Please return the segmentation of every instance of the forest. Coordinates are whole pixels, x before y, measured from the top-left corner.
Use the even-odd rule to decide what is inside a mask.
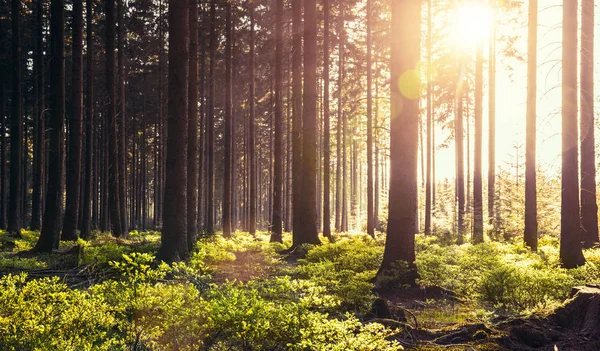
[[[598,220],[596,116],[595,0],[0,0],[0,351],[328,350],[385,351],[600,350],[600,244]]]

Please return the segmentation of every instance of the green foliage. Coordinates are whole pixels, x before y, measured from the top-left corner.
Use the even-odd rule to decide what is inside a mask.
[[[299,260],[297,271],[301,277],[308,279],[318,285],[325,287],[327,291],[340,299],[342,311],[352,310],[359,312],[366,312],[370,307],[374,298],[372,291],[374,286],[372,282],[378,270],[383,254],[383,248],[379,245],[374,245],[374,241],[366,235],[362,235],[349,239],[342,239],[334,243],[329,243],[311,248],[307,253],[305,259]]]
[[[11,275],[0,278],[0,349],[20,351],[33,350],[116,350],[121,343],[113,332],[112,327],[115,322],[114,316],[110,312],[110,307],[101,297],[84,291],[70,289],[57,278],[49,278],[26,281],[26,274],[16,276]]]

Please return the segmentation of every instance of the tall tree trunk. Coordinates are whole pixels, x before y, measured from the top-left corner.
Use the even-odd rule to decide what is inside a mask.
[[[192,252],[196,239],[197,230],[198,186],[198,86],[198,4],[197,0],[189,0],[189,71],[188,94],[188,147],[187,152],[188,156],[187,177],[187,237],[188,250]]]
[[[249,89],[249,106],[250,110],[249,127],[248,151],[249,161],[249,227],[250,234],[255,235],[256,231],[257,201],[257,169],[255,153],[256,136],[255,131],[256,116],[255,107],[255,36],[254,5],[252,1],[249,1],[250,33],[250,66]]]
[[[537,94],[537,50],[538,0],[530,0],[529,5],[528,38],[527,108],[526,125],[526,168],[525,191],[525,217],[524,238],[525,244],[536,252],[538,244],[537,221],[536,157],[536,116]]]
[[[457,85],[457,94],[456,99],[457,107],[455,119],[456,167],[456,199],[458,203],[457,237],[459,245],[463,243],[465,206],[465,196],[464,157],[464,134],[463,123],[464,119],[463,114],[463,83],[460,79]],[[460,71],[463,66],[461,61],[458,66]]]
[[[339,27],[338,32],[339,36],[338,63],[338,103],[337,120],[336,143],[336,213],[335,228],[338,232],[342,231],[342,173],[342,132],[343,124],[342,120],[343,108],[343,86],[344,72],[343,68],[344,52],[344,40],[343,36],[344,30],[343,8],[340,8]]]
[[[373,188],[374,184],[373,171],[373,139],[372,94],[372,10],[372,4],[373,0],[367,0],[367,55],[367,138],[367,233],[373,237],[375,236],[374,227],[374,199]]]
[[[232,128],[232,43],[233,39],[232,34],[232,15],[231,4],[227,1],[226,8],[226,43],[225,54],[226,76],[225,80],[226,89],[225,106],[224,135],[223,140],[224,144],[223,189],[222,217],[223,233],[223,237],[227,238],[231,237],[232,233],[231,213],[232,209],[232,195],[231,191],[232,179],[232,158],[231,156],[232,142],[231,138]]]
[[[6,109],[5,86],[4,81],[0,79],[0,133],[1,131],[0,140],[1,144],[0,153],[0,229],[7,229],[7,203],[6,199],[7,197],[6,176],[6,156],[7,142],[6,133],[7,135],[6,116],[7,112]]]
[[[93,34],[92,27],[93,19],[92,0],[86,0],[86,52],[87,50],[86,59],[87,63],[86,80],[87,87],[86,110],[87,119],[86,122],[86,158],[85,167],[84,194],[82,208],[83,213],[81,231],[81,236],[84,240],[89,238],[91,229],[90,206],[92,203],[92,196],[96,196],[96,193],[92,193],[93,188],[92,184],[94,177],[95,171],[92,166],[93,161],[94,149],[93,145],[94,141],[94,102],[93,79],[93,74],[94,62],[93,57],[94,53],[93,46]]]
[[[426,162],[426,167],[425,208],[425,226],[424,231],[425,235],[431,234],[431,222],[432,200],[432,135],[433,133],[432,128],[433,124],[432,119],[432,86],[430,70],[428,68],[427,73],[427,94],[426,98],[427,108],[427,140],[426,151],[427,155]],[[431,44],[432,46],[432,37],[431,28],[432,30],[431,18],[432,14],[431,9],[431,0],[428,0],[427,31],[427,45],[428,67],[431,67],[432,59],[431,57],[432,53]]]
[[[407,281],[413,282],[417,275],[414,269],[415,251],[415,227],[418,197],[417,173],[418,165],[417,155],[418,147],[419,86],[414,84],[414,78],[417,74],[416,68],[420,60],[420,31],[413,29],[420,28],[421,0],[407,0],[392,2],[391,33],[390,37],[391,45],[390,83],[391,95],[390,150],[390,169],[391,173],[389,193],[389,213],[387,234],[382,264],[377,275],[376,286],[381,288],[385,277],[398,261],[406,261],[414,274],[408,274]]]
[[[573,268],[585,264],[585,259],[582,252],[581,242],[579,208],[578,159],[577,134],[577,21],[578,2],[569,0],[563,0],[563,31],[562,54],[562,179],[560,256],[562,264],[565,268]]]
[[[205,125],[206,105],[205,94],[206,60],[205,29],[200,25],[204,25],[205,12],[202,6],[200,19],[202,20],[199,25],[198,36],[199,34],[200,66],[200,72],[199,76],[200,86],[200,94],[199,98],[201,104],[199,118],[200,118],[199,129],[198,154],[199,162],[197,186],[198,187],[197,200],[197,226],[196,224],[197,231],[202,231],[204,226],[204,221],[203,211],[205,207],[204,200],[204,188],[205,180],[204,176],[205,170]]]
[[[72,109],[69,132],[69,153],[66,186],[66,206],[61,239],[71,241],[77,240],[77,224],[79,212],[80,188],[81,175],[82,121],[83,81],[82,77],[83,73],[82,69],[83,53],[83,0],[74,0],[73,5],[73,22],[72,77]]]
[[[43,15],[44,11],[43,0],[36,0],[36,49],[34,66],[36,70],[36,90],[37,112],[34,117],[34,132],[35,136],[34,151],[33,186],[32,197],[32,207],[31,230],[41,230],[42,202],[42,195],[45,176],[44,148],[45,140],[44,142],[45,101],[45,84],[44,43],[44,30]]]
[[[110,219],[112,226],[113,234],[117,237],[122,237],[123,235],[120,210],[121,206],[119,192],[119,169],[117,121],[117,100],[115,88],[115,57],[114,53],[115,49],[115,0],[109,0],[105,2],[106,10],[106,85],[108,101],[107,124],[108,166],[108,199],[110,211]]]
[[[303,95],[302,155],[301,174],[302,180],[300,209],[302,216],[302,224],[299,230],[294,230],[292,248],[304,243],[319,244],[317,216],[316,182],[317,162],[317,131],[318,127],[317,108],[317,25],[316,0],[304,0],[304,74]]]
[[[341,232],[348,232],[348,211],[347,207],[348,201],[348,185],[347,162],[348,137],[347,134],[347,117],[345,111],[342,114],[342,135],[341,139],[342,141],[341,146],[342,152],[341,165],[342,169],[341,178],[341,193],[342,191],[341,198]]]
[[[65,103],[65,86],[64,82],[65,74],[64,39],[64,0],[51,0],[50,38],[51,42],[50,77],[50,119],[48,137],[48,158],[49,162],[47,192],[45,198],[45,208],[41,233],[34,250],[38,252],[50,252],[58,246],[61,224],[60,218],[61,214],[63,188],[62,184],[64,155],[63,150]]]
[[[495,195],[496,151],[495,149],[496,139],[496,91],[496,11],[495,0],[490,0],[491,4],[492,16],[492,22],[490,26],[489,55],[489,104],[488,109],[489,117],[488,136],[489,140],[488,147],[488,222],[493,225],[493,231],[497,229],[494,221],[495,215]]]
[[[582,0],[581,54],[581,80],[580,84],[581,94],[581,116],[580,127],[581,149],[581,216],[582,238],[585,247],[591,247],[599,241],[598,230],[598,208],[596,198],[596,172],[595,149],[595,138],[594,131],[595,127],[594,108],[594,0]]]
[[[484,241],[483,232],[483,211],[482,188],[482,154],[483,124],[482,113],[483,91],[483,43],[478,43],[476,51],[476,63],[475,86],[475,132],[473,186],[474,219],[473,230],[473,243],[480,243]]]
[[[169,41],[168,116],[168,125],[165,186],[163,215],[164,225],[161,237],[161,245],[157,254],[157,259],[167,262],[173,262],[187,259],[189,255],[187,243],[187,185],[188,111],[189,43],[189,15],[188,0],[169,0],[168,20],[169,26],[168,35]]]
[[[274,165],[273,188],[272,227],[271,242],[282,242],[282,204],[283,164],[282,135],[283,111],[283,39],[282,35],[283,29],[283,0],[274,0],[275,4],[275,43],[276,47],[275,60],[275,103],[274,126]]]
[[[207,186],[206,223],[205,227],[207,234],[211,235],[215,233],[214,224],[214,121],[215,99],[216,91],[215,70],[217,42],[216,31],[216,0],[211,0],[210,19],[210,35],[209,50],[210,54],[208,103],[207,126]]]
[[[22,199],[22,157],[23,129],[22,96],[22,58],[20,13],[21,9],[21,0],[12,0],[12,59],[13,65],[12,70],[13,74],[11,102],[12,106],[10,130],[10,186],[8,210],[8,226],[7,231],[13,235],[20,236],[20,232],[22,225],[21,211]]]
[[[302,186],[302,158],[303,146],[302,148],[303,129],[302,70],[302,0],[292,0],[292,101],[292,112],[293,124],[292,131],[293,145],[292,143],[293,171],[292,188],[293,194],[292,202],[293,232],[294,236],[302,229],[304,222],[304,214],[302,208],[303,187]]]
[[[118,101],[119,105],[118,122],[118,148],[119,166],[118,170],[119,184],[120,219],[122,228],[122,232],[125,237],[128,233],[128,221],[126,208],[127,206],[127,194],[126,190],[127,182],[127,171],[126,162],[127,158],[126,139],[126,111],[125,88],[126,71],[125,62],[125,37],[124,4],[124,0],[117,0],[118,12],[118,31],[117,35],[118,49]]]
[[[329,50],[330,34],[330,0],[324,0],[323,5],[324,18],[323,41],[323,78],[324,82],[323,87],[323,235],[330,240],[332,239],[331,230],[331,213],[330,196],[331,192],[330,188],[331,182],[331,159],[330,155],[331,151],[330,142],[330,91],[329,87],[330,83],[330,54]]]

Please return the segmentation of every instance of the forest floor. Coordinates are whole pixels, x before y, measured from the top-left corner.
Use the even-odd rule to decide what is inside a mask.
[[[34,255],[30,252],[38,233],[24,231],[22,237],[16,239],[0,232],[0,302],[7,300],[1,295],[15,284],[6,281],[12,276],[25,273],[28,282],[56,277],[67,291],[102,292],[102,301],[110,301],[118,289],[120,295],[142,291],[154,300],[133,303],[119,296],[107,309],[107,317],[122,318],[120,304],[134,310],[126,317],[130,326],[108,333],[123,350],[186,350],[163,340],[170,325],[158,327],[142,317],[162,304],[160,297],[165,286],[193,286],[197,295],[209,304],[198,307],[182,305],[171,311],[173,318],[189,319],[189,313],[209,314],[209,320],[225,310],[231,316],[197,326],[206,336],[188,344],[198,349],[219,350],[227,348],[235,350],[291,349],[332,350],[395,350],[401,348],[412,350],[600,350],[600,289],[593,286],[571,290],[573,286],[598,282],[600,275],[600,249],[586,250],[587,265],[578,270],[567,271],[557,265],[557,242],[553,239],[544,240],[538,253],[528,253],[520,244],[449,245],[432,238],[417,237],[419,286],[410,288],[401,284],[402,267],[384,290],[375,292],[371,283],[381,258],[384,241],[361,235],[340,235],[335,242],[315,247],[307,246],[292,254],[285,253],[290,237],[286,234],[284,244],[270,244],[266,232],[253,237],[245,233],[236,233],[234,239],[202,239],[187,265],[170,268],[150,268],[161,237],[157,232],[132,233],[128,239],[116,239],[107,234],[98,233],[94,240],[65,243],[54,254]],[[297,326],[291,326],[290,306],[311,313],[333,323],[331,327],[309,327],[312,317],[298,317]],[[12,322],[27,324],[22,314],[14,314],[18,307],[0,306],[0,324]],[[244,323],[233,327],[241,319],[265,328],[281,328],[262,335]],[[0,346],[18,345],[1,349],[19,349],[19,342],[9,340],[5,332],[0,334]],[[23,280],[15,291],[25,294],[29,287]],[[264,344],[264,338],[282,338],[281,343]],[[385,330],[369,329],[373,322],[385,326]],[[89,350],[118,350],[93,346]],[[184,301],[191,292],[187,291],[182,294]],[[163,323],[178,324],[177,319]],[[48,303],[48,297],[37,297]],[[345,325],[355,320],[360,324]],[[292,345],[287,339],[299,341]],[[348,328],[348,334],[339,331]]]

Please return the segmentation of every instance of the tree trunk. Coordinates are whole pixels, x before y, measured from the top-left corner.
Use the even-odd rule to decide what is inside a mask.
[[[216,91],[215,70],[217,42],[216,25],[216,0],[211,0],[210,21],[210,38],[209,49],[210,55],[209,78],[209,83],[207,121],[207,192],[206,215],[206,222],[205,229],[208,235],[212,235],[215,231],[214,226],[214,121],[215,99]]]
[[[61,225],[60,221],[63,189],[62,183],[64,158],[63,153],[64,122],[65,110],[65,86],[64,82],[65,72],[64,41],[64,0],[51,0],[50,38],[51,42],[50,77],[50,119],[48,137],[48,158],[49,162],[47,192],[45,198],[45,208],[41,233],[34,250],[38,252],[50,252],[58,246]]]
[[[36,90],[37,112],[34,117],[34,134],[35,132],[34,155],[33,184],[31,230],[41,230],[42,204],[42,195],[45,176],[45,164],[44,159],[45,151],[44,125],[45,117],[45,81],[44,46],[44,30],[43,15],[44,11],[43,0],[36,0],[36,49],[34,65],[36,69]]]
[[[560,256],[562,264],[565,268],[573,268],[585,264],[585,259],[582,253],[579,210],[578,158],[577,137],[577,20],[578,3],[568,0],[563,0],[563,32],[562,55],[562,179]]]
[[[197,0],[189,0],[189,71],[188,94],[188,147],[187,152],[188,156],[187,175],[187,239],[188,251],[192,251],[196,242],[197,226],[198,192],[198,87],[198,4]]]
[[[0,153],[0,229],[7,229],[7,204],[6,197],[7,199],[6,174],[6,158],[7,140],[6,136],[7,132],[6,119],[6,109],[5,88],[4,81],[0,79],[0,133],[1,131],[0,140],[1,144]]]
[[[117,114],[116,110],[117,104],[117,100],[115,88],[115,44],[114,40],[115,28],[115,5],[114,0],[105,1],[106,9],[106,85],[108,101],[107,122],[108,168],[108,200],[110,211],[110,219],[114,236],[119,237],[123,237],[121,218],[119,188],[119,169],[117,121]]]
[[[292,200],[293,222],[293,236],[295,237],[302,229],[304,222],[304,214],[302,208],[303,187],[302,184],[302,154],[303,150],[302,137],[303,127],[302,70],[302,0],[292,0],[292,101],[292,113],[293,119],[292,136],[293,140],[292,151],[293,174],[292,185],[293,196]]]
[[[283,93],[283,40],[282,36],[283,28],[283,0],[274,0],[275,4],[275,44],[276,48],[275,57],[275,103],[274,126],[274,161],[273,192],[272,223],[271,242],[282,242],[282,201],[283,161],[282,138],[283,108],[283,101],[282,97]]]
[[[83,81],[82,77],[83,73],[82,69],[83,53],[83,0],[74,0],[73,5],[73,20],[72,24],[73,28],[72,69],[72,108],[69,132],[69,153],[66,186],[66,205],[61,240],[69,241],[73,241],[77,240],[77,224],[79,212],[80,188],[81,175],[82,121]]]
[[[526,168],[525,191],[525,216],[524,239],[526,245],[536,252],[538,244],[537,221],[536,166],[536,115],[537,93],[537,44],[538,6],[537,0],[530,0],[529,5],[528,38],[528,67],[527,100],[526,133]]]
[[[330,54],[329,50],[330,34],[330,0],[323,0],[324,21],[323,36],[323,78],[324,82],[323,87],[323,235],[327,238],[331,240],[331,208],[330,204],[331,166],[330,154],[331,150],[330,143],[330,91],[329,87],[330,81]]]
[[[167,262],[173,262],[187,259],[189,255],[187,243],[187,183],[188,115],[189,40],[189,15],[188,0],[170,0],[168,14],[169,27],[168,34],[169,41],[168,116],[168,125],[165,186],[163,215],[164,225],[161,238],[161,245],[157,254],[157,259]]]
[[[464,134],[463,123],[464,119],[463,114],[463,82],[459,79],[457,86],[457,94],[456,98],[457,106],[457,110],[455,118],[456,168],[456,198],[458,203],[457,238],[459,244],[463,244],[465,205],[465,194],[464,189],[465,185],[464,168]],[[461,61],[458,66],[459,70],[461,70],[463,66]]]
[[[257,170],[255,152],[256,137],[255,128],[256,123],[255,100],[255,34],[254,11],[254,5],[251,1],[249,4],[250,30],[250,66],[249,89],[249,106],[250,110],[249,127],[248,151],[249,161],[248,159],[249,167],[249,230],[250,234],[255,235],[256,231],[257,201]]]
[[[372,12],[372,4],[373,0],[367,0],[367,10],[366,14],[367,30],[367,84],[367,233],[373,237],[375,236],[374,229],[374,201],[373,188],[374,184],[373,173],[373,139],[372,94],[372,26],[371,22]]]
[[[387,234],[382,264],[377,275],[376,286],[381,288],[385,275],[389,273],[396,261],[406,261],[413,273],[408,275],[405,280],[413,284],[417,274],[414,269],[415,251],[415,227],[418,197],[417,172],[418,166],[417,153],[418,149],[419,87],[414,85],[414,76],[419,75],[415,70],[420,60],[420,31],[413,30],[420,27],[421,4],[419,0],[393,1],[391,12],[391,32],[396,34],[391,37],[390,83],[391,96],[390,149],[390,169],[391,173],[388,223]]]
[[[599,241],[598,230],[598,209],[596,197],[595,131],[594,104],[594,0],[582,0],[581,54],[580,86],[581,108],[580,134],[581,142],[581,223],[582,239],[585,247],[591,247]]]
[[[483,232],[483,211],[482,188],[482,157],[483,121],[482,117],[483,83],[483,43],[478,43],[476,51],[476,64],[475,87],[475,124],[474,157],[473,188],[474,221],[473,228],[473,243],[480,243],[484,241]]]
[[[126,190],[127,186],[127,171],[126,162],[127,158],[126,137],[126,111],[125,88],[126,71],[125,62],[125,36],[126,38],[124,15],[124,0],[117,0],[118,8],[118,31],[117,35],[118,47],[118,101],[119,105],[118,130],[118,157],[119,166],[118,170],[119,184],[119,190],[120,218],[123,235],[128,236],[128,221],[126,208],[127,206],[127,194]]]
[[[491,10],[493,11],[492,20],[490,27],[489,54],[489,104],[488,109],[489,117],[488,136],[489,140],[488,147],[488,222],[493,225],[492,231],[497,229],[494,221],[495,215],[495,193],[496,153],[495,149],[496,139],[496,111],[495,113],[496,103],[496,10],[494,0],[491,0]]]
[[[222,217],[223,237],[227,238],[231,237],[232,233],[231,213],[232,209],[232,194],[231,190],[232,182],[232,158],[231,156],[232,144],[231,136],[232,130],[232,43],[233,39],[232,34],[232,25],[231,4],[227,1],[226,8],[226,43],[225,54],[226,76],[225,80],[226,89],[225,106],[224,135],[223,140],[224,144],[223,189]]]
[[[22,157],[23,129],[22,96],[22,58],[20,13],[21,9],[21,0],[12,0],[12,60],[13,64],[12,69],[13,74],[12,89],[12,96],[11,100],[12,108],[10,130],[10,186],[8,210],[8,226],[7,230],[11,235],[19,236],[22,225],[21,211],[22,201]]]
[[[92,182],[94,178],[95,171],[92,166],[94,154],[94,61],[94,44],[92,26],[93,21],[92,0],[87,0],[86,3],[86,54],[87,68],[86,75],[87,87],[86,110],[87,118],[86,122],[85,143],[85,172],[82,210],[83,214],[81,224],[81,238],[86,239],[90,237],[91,226],[90,224],[91,220],[90,216],[91,214],[90,207],[92,203],[92,197],[97,193],[92,193]]]
[[[336,213],[335,228],[338,232],[342,231],[342,161],[342,132],[343,124],[342,119],[343,103],[342,99],[343,95],[343,78],[344,73],[343,69],[344,41],[343,34],[344,28],[343,9],[340,7],[339,28],[339,47],[338,54],[339,52],[338,63],[338,103],[337,120],[336,143]]]
[[[302,155],[301,175],[302,179],[300,210],[302,217],[302,224],[299,231],[294,229],[292,248],[304,243],[319,244],[317,217],[316,180],[317,164],[317,132],[318,128],[317,107],[317,25],[316,0],[304,0],[304,71],[303,98]]]
[[[426,98],[427,118],[427,136],[426,155],[427,153],[426,162],[426,176],[425,183],[426,181],[425,194],[425,216],[424,231],[425,235],[431,235],[432,186],[432,106],[432,85],[430,72],[427,69],[427,94]],[[432,35],[431,31],[432,27],[431,22],[431,18],[432,14],[431,9],[431,0],[428,0],[428,7],[427,44],[428,67],[431,67],[432,60],[431,58],[432,52],[431,48],[432,42]]]

